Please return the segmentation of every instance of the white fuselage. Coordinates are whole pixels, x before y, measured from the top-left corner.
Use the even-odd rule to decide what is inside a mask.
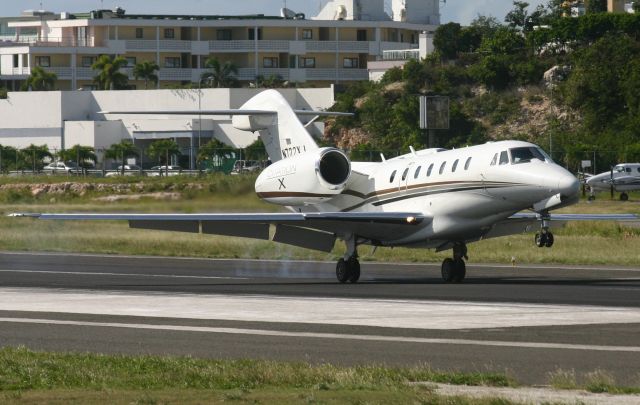
[[[589,177],[586,181],[587,185],[594,191],[606,191],[610,190],[612,183],[615,191],[622,192],[638,190],[640,189],[640,163],[623,163],[615,166],[612,171],[608,171]]]
[[[526,159],[531,147],[544,154],[536,145],[518,141],[503,141],[447,151],[428,150],[420,151],[378,163],[352,162],[352,174],[345,189],[341,194],[320,203],[289,207],[293,210],[303,212],[403,212],[420,213],[431,219],[409,236],[380,235],[376,243],[389,246],[401,245],[435,247],[452,240],[467,241],[478,240],[496,223],[519,211],[531,208],[536,204],[556,196],[563,203],[544,207],[554,209],[577,201],[579,183],[575,176],[539,153],[537,158]]]

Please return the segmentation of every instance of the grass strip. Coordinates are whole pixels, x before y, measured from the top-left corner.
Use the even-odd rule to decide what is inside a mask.
[[[464,404],[479,403],[466,398],[446,398],[435,395],[428,386],[410,383],[421,382],[439,382],[453,384],[497,386],[514,386],[515,382],[505,375],[494,373],[467,373],[434,371],[428,367],[394,368],[379,366],[344,367],[258,360],[210,360],[179,357],[136,356],[37,352],[23,348],[0,348],[0,399],[4,403],[105,403],[213,403],[228,402],[251,403],[376,403],[403,404],[407,403],[452,404]],[[496,399],[479,402],[486,404],[507,404],[511,402]]]

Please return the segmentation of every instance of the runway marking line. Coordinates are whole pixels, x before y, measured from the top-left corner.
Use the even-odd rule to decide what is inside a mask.
[[[22,318],[0,318],[0,322],[7,323],[38,324],[69,326],[101,327],[169,331],[245,335],[304,338],[335,339],[403,343],[463,345],[502,347],[540,349],[575,350],[592,351],[640,353],[640,347],[630,346],[613,346],[574,344],[531,342],[502,341],[459,339],[404,337],[327,333],[293,332],[258,329],[253,329],[167,325],[136,324],[128,323],[96,322]]]
[[[101,276],[118,276],[131,277],[154,278],[173,278],[196,279],[212,279],[235,280],[247,280],[249,278],[224,276],[201,276],[179,275],[144,274],[142,273],[119,273],[97,272],[83,272],[61,271],[31,270],[21,270],[1,269],[0,273],[27,273],[50,274],[78,275]]]

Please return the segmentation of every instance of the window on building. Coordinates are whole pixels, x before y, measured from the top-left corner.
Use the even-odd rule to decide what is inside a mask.
[[[36,56],[35,59],[35,64],[36,66],[45,67],[50,67],[51,65],[51,63],[50,56]]]
[[[456,159],[453,164],[452,167],[452,172],[455,172],[457,168],[459,161],[459,159]]]
[[[278,58],[276,57],[264,57],[263,60],[263,67],[266,68],[278,68]]]
[[[164,29],[164,39],[175,39],[175,30],[172,28],[168,28]]]
[[[464,170],[468,170],[469,169],[472,158],[470,156],[466,161],[464,168]]]
[[[91,56],[83,56],[81,60],[82,67],[89,68],[95,63],[95,57]]]
[[[315,63],[315,58],[313,57],[301,57],[300,62],[301,62],[300,65],[301,68],[315,68],[316,64]]]
[[[253,28],[249,28],[248,31],[248,36],[249,40],[254,40],[255,38],[255,29]],[[258,28],[258,40],[262,40],[262,28]]]
[[[219,40],[232,40],[232,30],[230,29],[220,29],[216,31],[216,39]]]
[[[439,170],[439,174],[443,174],[444,171],[446,166],[446,161],[442,163]]]
[[[181,58],[179,57],[165,57],[165,62],[164,66],[167,68],[180,68],[181,66]]]
[[[427,173],[427,177],[430,177],[434,166],[433,162],[428,168]]]
[[[144,29],[142,28],[136,28],[135,31],[135,38],[138,39],[143,39],[144,37]]]
[[[414,177],[414,179],[417,179],[419,175],[421,170],[421,166],[418,166],[418,167],[415,172]]]
[[[313,39],[313,30],[311,29],[303,29],[302,32],[302,39],[306,40],[310,40]]]
[[[13,68],[18,68],[19,66],[19,56],[18,54],[14,54],[13,57]]]
[[[390,183],[393,183],[394,180],[397,172],[398,171],[394,170],[391,175],[390,178]]]
[[[344,58],[343,61],[343,67],[346,68],[358,68],[358,58]]]
[[[367,30],[357,30],[357,41],[367,41]]]
[[[125,57],[125,58],[127,62],[127,67],[132,67],[136,65],[137,61],[136,57]]]

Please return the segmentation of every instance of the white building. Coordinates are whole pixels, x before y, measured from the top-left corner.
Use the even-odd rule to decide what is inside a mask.
[[[60,13],[58,17],[17,19],[7,23],[7,29],[16,30],[12,42],[0,42],[0,81],[15,90],[29,75],[32,67],[39,66],[57,74],[57,87],[62,90],[92,87],[95,73],[90,67],[99,55],[121,55],[129,60],[130,83],[140,89],[144,83],[134,80],[130,68],[140,61],[155,61],[159,66],[159,88],[171,88],[199,81],[209,57],[232,62],[239,68],[238,77],[244,84],[255,81],[257,76],[278,76],[291,82],[307,82],[319,85],[368,79],[367,62],[381,59],[385,50],[417,49],[420,32],[433,32],[439,23],[439,0],[393,0],[390,15],[385,12],[385,0],[333,0],[326,3],[317,16],[311,19],[289,10],[282,10],[282,18],[260,15],[238,16],[184,15],[130,15],[121,10],[101,10],[88,13]]]
[[[21,149],[31,144],[41,145],[46,144],[52,152],[78,144],[102,150],[124,139],[131,140],[142,149],[155,139],[173,138],[183,147],[183,154],[197,154],[198,146],[206,143],[213,137],[236,148],[243,148],[256,141],[257,135],[232,128],[230,116],[190,116],[126,115],[103,115],[100,111],[157,110],[198,110],[199,104],[203,110],[225,110],[238,108],[262,89],[198,89],[107,91],[10,92],[7,99],[0,99],[0,144]],[[285,89],[279,90],[295,109],[325,110],[334,104],[333,88],[309,88],[305,89]],[[308,127],[316,135],[322,134],[323,125],[318,123]]]

